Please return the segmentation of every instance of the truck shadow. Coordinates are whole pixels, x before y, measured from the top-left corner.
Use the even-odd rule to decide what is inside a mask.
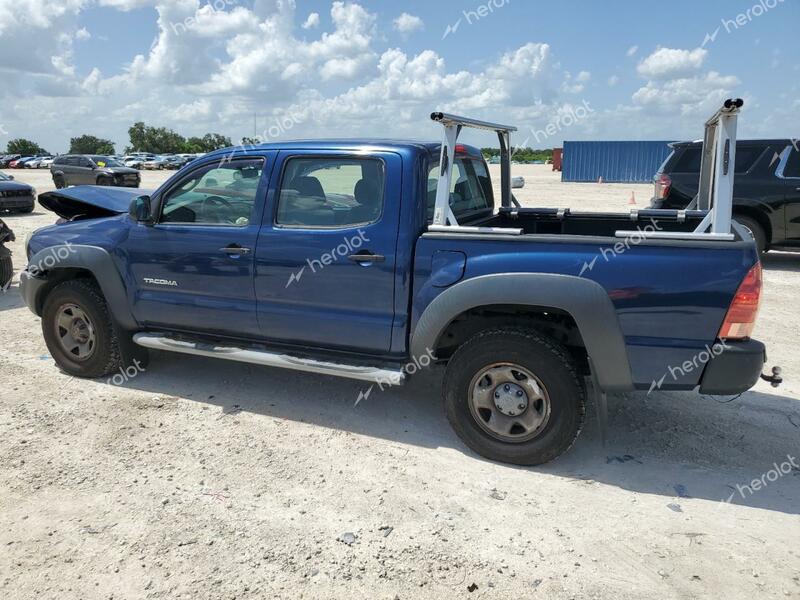
[[[585,428],[572,450],[554,462],[537,467],[497,466],[503,469],[537,472],[566,477],[591,485],[610,485],[636,492],[664,496],[665,507],[679,512],[686,498],[733,504],[800,515],[800,467],[785,467],[791,456],[800,466],[800,402],[787,397],[753,390],[732,401],[679,392],[637,393],[609,397],[608,444],[603,448],[593,406],[588,406]],[[452,448],[469,456],[471,460],[485,461],[465,447],[452,431],[444,415],[441,398],[441,367],[416,376],[404,387],[384,387],[344,379],[168,353],[154,353],[146,373],[125,383],[124,387],[216,405],[222,413],[248,412],[269,417],[307,423],[404,444],[432,448]],[[787,471],[773,479],[774,464]],[[763,480],[760,489],[753,489],[753,479]]]

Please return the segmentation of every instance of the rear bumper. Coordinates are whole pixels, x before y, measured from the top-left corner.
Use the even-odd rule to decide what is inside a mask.
[[[708,362],[702,377],[700,385],[700,393],[712,395],[728,395],[737,394],[747,391],[758,381],[766,359],[766,352],[764,344],[756,340],[747,340],[743,341],[726,341],[724,350]]]

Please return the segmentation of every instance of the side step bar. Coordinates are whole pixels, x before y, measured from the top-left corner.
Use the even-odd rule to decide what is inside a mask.
[[[275,353],[263,350],[248,349],[231,346],[214,345],[210,343],[182,341],[160,335],[147,333],[136,333],[132,339],[135,343],[146,348],[201,356],[212,357],[258,365],[283,368],[373,382],[385,381],[397,385],[404,382],[405,374],[402,369],[388,369],[376,367],[327,362]]]

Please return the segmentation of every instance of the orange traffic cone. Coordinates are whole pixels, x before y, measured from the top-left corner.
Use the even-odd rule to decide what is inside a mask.
[[[632,191],[628,204],[631,205],[636,205],[635,192]]]

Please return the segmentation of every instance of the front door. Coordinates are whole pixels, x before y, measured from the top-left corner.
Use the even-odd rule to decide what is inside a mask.
[[[270,190],[269,211],[264,217],[256,255],[256,291],[260,327],[265,338],[288,343],[378,354],[389,353],[394,315],[395,268],[401,194],[402,158],[390,152],[376,153],[369,156],[324,152],[302,155],[280,152]]]
[[[131,299],[135,317],[147,327],[210,333],[233,337],[258,337],[258,330],[253,282],[254,257],[268,180],[268,170],[272,162],[269,156],[253,157],[220,163],[216,161],[196,167],[154,199],[161,208],[155,225],[134,225],[125,244],[134,285]]]

